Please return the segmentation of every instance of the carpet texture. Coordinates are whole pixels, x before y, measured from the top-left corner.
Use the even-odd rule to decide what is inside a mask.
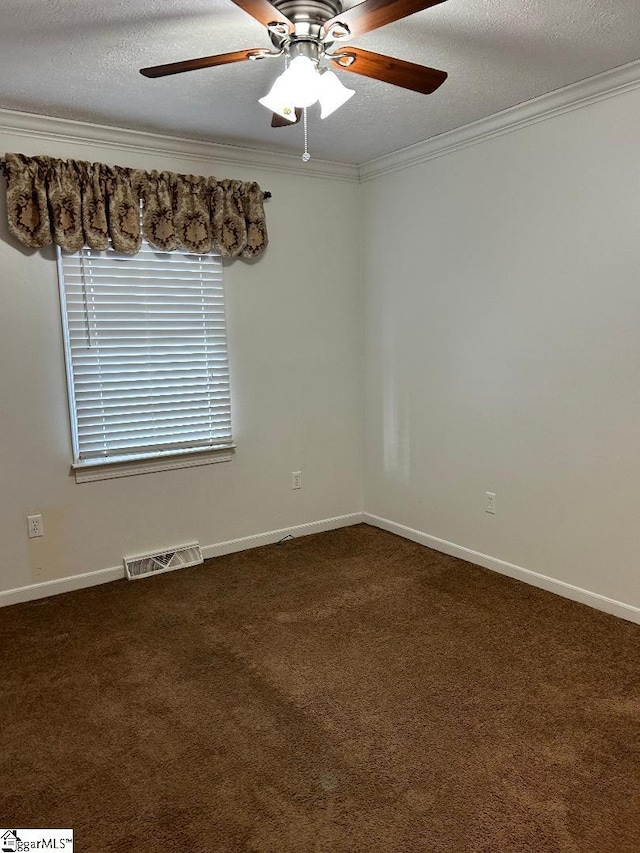
[[[194,853],[609,853],[640,852],[640,628],[362,524],[212,560],[203,566],[132,583],[123,581],[0,610],[0,824],[15,827],[72,827],[81,853],[188,851]]]

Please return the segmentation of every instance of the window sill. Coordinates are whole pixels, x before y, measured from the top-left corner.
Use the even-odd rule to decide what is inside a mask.
[[[190,450],[151,456],[143,456],[121,460],[111,460],[103,462],[81,463],[72,465],[72,471],[75,476],[76,483],[83,483],[176,469],[192,467],[230,461],[235,453],[235,445],[209,450]]]

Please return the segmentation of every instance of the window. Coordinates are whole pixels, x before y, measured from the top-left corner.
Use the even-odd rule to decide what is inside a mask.
[[[74,254],[57,251],[73,445],[73,464],[78,482],[230,459],[232,451],[230,396],[223,283],[221,258],[215,254],[199,255],[158,251],[145,242],[139,253],[133,256],[84,248]]]

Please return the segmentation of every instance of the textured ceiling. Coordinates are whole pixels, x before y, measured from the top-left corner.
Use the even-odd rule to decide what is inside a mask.
[[[268,112],[257,103],[282,68],[282,60],[243,63],[154,80],[140,76],[140,67],[251,47],[271,46],[264,28],[228,0],[2,0],[0,8],[0,107],[290,153],[302,152],[302,125],[272,130]],[[343,72],[343,80],[357,94],[333,116],[321,122],[316,106],[310,110],[310,151],[314,157],[358,164],[489,115],[542,94],[640,58],[640,17],[637,0],[448,0],[442,4],[354,40],[357,46],[447,71],[450,77],[434,95],[426,96]]]

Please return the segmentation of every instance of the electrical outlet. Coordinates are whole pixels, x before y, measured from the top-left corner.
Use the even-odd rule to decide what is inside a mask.
[[[485,512],[492,514],[496,514],[496,494],[491,492],[485,492]]]
[[[27,516],[28,532],[28,537],[33,538],[42,537],[44,533],[43,519],[41,514],[36,515]]]
[[[292,472],[292,490],[302,489],[302,474],[301,470],[296,472]]]

